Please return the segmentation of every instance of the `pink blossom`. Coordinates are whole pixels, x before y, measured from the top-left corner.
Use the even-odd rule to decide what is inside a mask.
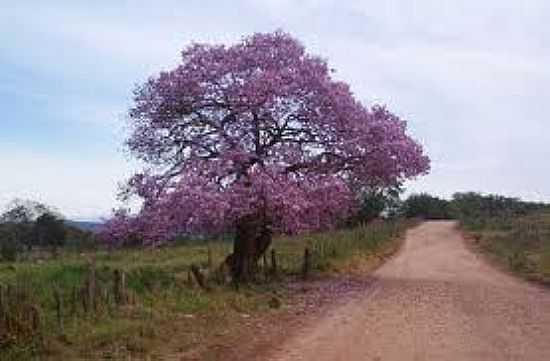
[[[182,61],[179,66],[150,79],[135,91],[135,103],[129,113],[131,133],[127,141],[129,151],[148,166],[129,180],[126,194],[140,196],[144,200],[142,210],[136,215],[118,211],[104,229],[104,237],[112,242],[133,237],[152,244],[169,240],[183,233],[211,233],[231,229],[237,220],[248,214],[264,214],[279,232],[292,233],[331,226],[355,210],[353,187],[386,187],[429,171],[429,161],[421,146],[406,133],[406,122],[379,105],[369,109],[357,101],[347,85],[331,78],[329,68],[323,59],[307,54],[300,43],[284,32],[265,34],[255,34],[230,47],[217,45],[193,44],[182,51]]]

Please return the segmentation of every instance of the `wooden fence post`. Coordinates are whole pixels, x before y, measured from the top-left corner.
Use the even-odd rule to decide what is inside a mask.
[[[78,300],[78,290],[76,286],[73,286],[72,290],[71,299],[71,313],[74,317],[76,315],[78,310],[77,306]]]
[[[265,281],[268,281],[269,277],[269,274],[268,265],[266,252],[265,251],[262,257],[263,263],[263,270]]]
[[[206,282],[206,280],[204,276],[197,265],[193,264],[190,267],[191,272],[200,287],[205,290],[209,290],[209,288]]]
[[[304,280],[307,279],[309,274],[311,265],[310,264],[310,253],[309,248],[306,247],[304,251],[304,258],[303,262],[302,275]]]
[[[207,243],[207,265],[209,270],[212,270],[213,266],[213,256],[211,247],[210,243]]]
[[[60,335],[64,335],[63,311],[63,295],[62,291],[56,283],[53,287],[53,293],[55,301],[56,309],[57,320],[58,326],[58,330]]]
[[[271,255],[272,271],[272,275],[275,277],[277,277],[278,273],[278,268],[277,261],[276,250],[272,248]]]
[[[40,320],[40,313],[39,309],[36,305],[32,305],[30,309],[32,314],[31,317],[32,323],[32,327],[35,331],[39,329],[41,321]]]
[[[188,269],[187,276],[187,284],[189,288],[194,288],[194,284],[192,272],[189,270]]]
[[[97,292],[96,291],[97,286],[96,282],[95,265],[95,260],[90,261],[90,276],[88,284],[88,298],[90,307],[90,311],[97,311],[97,307],[96,296]]]
[[[115,301],[117,305],[124,304],[126,303],[126,279],[125,272],[122,270],[118,270],[118,269],[114,271],[114,293]]]
[[[99,298],[103,307],[100,312],[108,312],[111,302],[110,303],[111,298],[109,290],[109,288],[105,286],[101,287],[100,288],[100,293],[99,291],[100,296]]]
[[[41,329],[41,316],[40,309],[37,305],[33,304],[29,308],[28,312],[30,313],[29,318],[33,332],[40,347],[43,345],[43,333]]]
[[[0,322],[5,312],[6,306],[5,308],[5,303],[4,288],[2,284],[0,284]]]
[[[15,292],[14,291],[14,287],[10,284],[8,284],[6,288],[5,300],[6,299],[5,305],[8,306],[9,306],[10,301],[14,298],[11,296],[13,296]]]
[[[121,292],[122,300],[123,304],[129,303],[128,302],[128,296],[127,287],[126,274],[124,270],[121,270],[120,288],[122,293]]]
[[[88,280],[86,280],[84,285],[80,290],[80,297],[83,310],[84,314],[86,314],[89,312],[89,308],[87,292],[88,288]]]
[[[95,301],[96,291],[96,278],[95,261],[91,260],[89,267],[89,275],[87,285],[86,296],[88,300],[87,302],[89,310],[90,311],[97,311],[97,306]]]

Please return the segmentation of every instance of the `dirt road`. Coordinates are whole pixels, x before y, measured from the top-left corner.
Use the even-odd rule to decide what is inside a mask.
[[[320,361],[391,360],[399,361],[414,360],[461,360],[524,360],[550,361],[550,292],[495,270],[467,248],[453,222],[427,222],[409,231],[403,248],[398,255],[375,272],[373,286],[358,297],[343,301],[320,318],[300,331],[266,358],[271,361],[294,360]]]

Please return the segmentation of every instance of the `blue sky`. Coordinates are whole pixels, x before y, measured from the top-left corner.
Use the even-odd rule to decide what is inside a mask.
[[[54,205],[70,218],[95,219],[107,215],[116,204],[117,184],[125,179],[136,166],[122,151],[125,113],[130,103],[132,88],[149,76],[175,65],[181,49],[191,41],[231,43],[252,32],[282,29],[298,37],[311,52],[324,56],[337,71],[336,76],[350,83],[358,98],[367,103],[380,102],[410,121],[411,133],[424,144],[433,161],[432,174],[407,185],[410,191],[427,191],[446,197],[457,191],[471,190],[501,193],[536,200],[550,201],[550,128],[547,117],[550,112],[550,25],[550,3],[542,0],[518,1],[495,0],[475,1],[235,1],[14,1],[0,0],[0,168],[3,176],[0,185],[0,207],[14,197],[32,198]]]

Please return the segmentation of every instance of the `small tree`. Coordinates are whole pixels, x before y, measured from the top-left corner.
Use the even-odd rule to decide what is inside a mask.
[[[28,200],[14,199],[7,207],[6,211],[0,215],[0,224],[4,229],[5,237],[11,239],[12,244],[14,242],[30,250],[33,245],[33,231],[32,233],[33,223],[38,217],[49,209],[44,205],[40,203]]]
[[[400,206],[400,200],[399,198],[402,191],[401,185],[397,184],[397,185],[380,189],[368,189],[360,191],[360,207],[356,217],[359,222],[368,222],[382,215],[393,217],[397,216],[397,213]]]
[[[518,198],[507,197],[495,194],[485,194],[473,192],[466,192],[464,193],[455,193],[451,202],[452,211],[455,216],[460,219],[488,218],[495,217],[512,217],[524,215],[532,211],[541,210],[548,206],[543,203],[529,202],[523,201]]]
[[[403,214],[407,217],[411,218],[438,219],[447,219],[452,218],[450,208],[450,203],[446,200],[424,193],[419,194],[414,194],[408,197],[403,204]]]
[[[64,245],[66,238],[67,231],[66,230],[63,219],[49,212],[43,214],[37,218],[34,224],[33,235],[35,244],[47,247],[51,247],[54,254],[57,254],[57,248]]]
[[[270,245],[272,232],[295,233],[306,230],[326,228],[347,217],[356,209],[355,189],[391,186],[428,171],[429,162],[420,145],[407,135],[405,122],[380,105],[369,109],[355,99],[347,84],[331,78],[331,71],[323,59],[307,54],[303,46],[288,34],[277,32],[251,35],[234,46],[194,44],[183,50],[181,65],[152,78],[136,90],[134,104],[129,114],[131,132],[127,142],[129,151],[148,166],[129,180],[124,196],[137,195],[143,199],[143,207],[137,216],[119,210],[103,230],[103,237],[113,243],[135,240],[154,246],[185,233],[212,233],[230,229],[235,232],[234,252],[226,261],[236,279],[246,279],[254,273],[258,260]]]
[[[65,238],[63,221],[51,208],[39,202],[28,200],[14,199],[7,207],[6,211],[0,215],[0,243],[5,257],[15,261],[17,254],[24,250],[30,251],[34,245],[45,245],[41,240],[43,239],[48,242],[63,242]],[[52,241],[55,237],[56,241]]]
[[[22,243],[18,241],[15,235],[16,234],[14,230],[12,225],[0,224],[0,260],[11,262],[16,261],[19,254],[22,251],[23,247]]]

